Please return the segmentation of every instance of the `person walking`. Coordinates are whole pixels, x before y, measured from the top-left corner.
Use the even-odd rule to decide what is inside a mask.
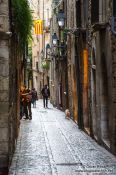
[[[33,88],[31,94],[32,92],[32,100],[33,108],[36,108],[36,100],[38,100],[37,91],[36,92],[35,88]]]
[[[43,104],[44,108],[48,108],[48,99],[50,96],[50,91],[47,85],[44,85],[44,86],[41,92],[43,97]]]

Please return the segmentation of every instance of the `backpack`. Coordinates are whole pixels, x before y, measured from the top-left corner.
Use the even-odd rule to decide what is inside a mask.
[[[32,98],[32,96],[33,95],[30,94],[26,95],[26,98],[27,102],[31,102]]]
[[[37,98],[37,92],[36,91],[32,91],[32,98],[36,100]]]
[[[46,88],[44,91],[45,96],[47,97],[48,95],[48,90]]]

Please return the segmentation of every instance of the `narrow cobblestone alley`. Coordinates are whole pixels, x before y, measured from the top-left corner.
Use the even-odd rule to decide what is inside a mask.
[[[9,175],[91,175],[96,174],[103,175],[107,174],[112,175],[116,175],[116,161],[115,157],[108,152],[103,148],[101,147],[93,140],[82,131],[79,130],[77,125],[73,121],[65,119],[64,113],[54,108],[49,103],[49,109],[44,109],[42,104],[42,100],[37,101],[37,108],[32,108],[33,117],[32,121],[26,120],[21,120],[21,127],[16,150],[9,173]]]

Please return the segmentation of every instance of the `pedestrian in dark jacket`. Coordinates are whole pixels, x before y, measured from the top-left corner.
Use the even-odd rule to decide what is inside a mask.
[[[36,100],[38,100],[37,91],[36,92],[35,88],[33,88],[31,94],[32,92],[32,99],[33,109],[35,107],[36,109]]]
[[[50,96],[50,91],[47,85],[45,85],[42,90],[41,92],[43,97],[43,102],[44,108],[48,108],[48,99]]]

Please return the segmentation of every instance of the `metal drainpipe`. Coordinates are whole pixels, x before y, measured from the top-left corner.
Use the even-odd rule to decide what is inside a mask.
[[[66,109],[70,108],[69,107],[69,99],[68,96],[69,98],[68,85],[68,59],[67,61],[68,57],[66,55],[66,63],[65,61],[66,67]]]

